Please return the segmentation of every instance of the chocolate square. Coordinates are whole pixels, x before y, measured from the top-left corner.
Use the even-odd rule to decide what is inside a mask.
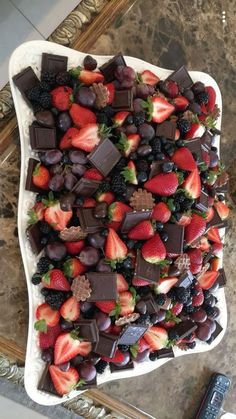
[[[30,243],[33,253],[38,254],[41,252],[45,245],[44,246],[41,242],[43,235],[39,227],[39,223],[38,223],[31,225],[27,228],[26,233]]]
[[[163,161],[153,161],[151,165],[150,173],[149,175],[149,179],[153,178],[153,177],[162,172],[162,169]]]
[[[93,208],[79,208],[77,211],[77,215],[79,219],[80,225],[83,231],[87,233],[95,233],[99,231],[103,228],[103,221],[100,219],[94,217],[93,212]]]
[[[175,285],[176,287],[180,287],[187,288],[192,284],[194,277],[191,271],[189,270],[181,274],[181,275],[178,280],[178,281]]]
[[[206,130],[202,136],[201,139],[201,144],[209,151],[210,151],[212,144],[214,136],[208,131]]]
[[[12,79],[14,83],[17,87],[21,93],[24,99],[27,103],[30,107],[31,106],[31,102],[29,100],[26,95],[27,91],[34,87],[35,86],[39,83],[39,80],[32,68],[32,67],[29,66],[14,76],[13,77]]]
[[[169,76],[168,76],[167,80],[171,80],[175,81],[178,85],[181,92],[189,88],[193,85],[193,82],[185,66],[181,66],[180,68],[175,71]]]
[[[213,340],[211,342],[215,340],[223,330],[222,326],[216,321],[215,320],[216,327],[215,331],[212,333],[211,338],[213,338]]]
[[[55,149],[57,146],[56,133],[56,129],[53,127],[44,127],[40,125],[34,124],[33,124],[29,127],[30,139],[30,144],[32,149],[35,150],[40,150]]]
[[[88,381],[85,383],[79,386],[78,389],[79,391],[84,390],[91,388],[97,387],[97,377],[95,376],[93,380],[89,381]]]
[[[114,80],[115,78],[115,73],[117,66],[126,66],[126,63],[122,54],[120,53],[117,54],[117,55],[112,58],[107,62],[100,67],[99,69],[102,73],[104,77],[106,82],[110,82]]]
[[[167,240],[164,244],[166,248],[167,253],[179,254],[183,253],[184,230],[184,226],[179,225],[175,224],[166,223],[164,226],[163,231],[167,233],[168,234],[168,238]]]
[[[111,358],[112,358],[116,350],[119,336],[101,332],[99,334],[99,340],[95,346],[94,351],[95,352],[103,356],[105,356]]]
[[[100,181],[92,180],[91,179],[81,178],[75,185],[72,190],[73,193],[74,191],[77,195],[81,195],[83,197],[89,197],[93,195],[97,190],[99,187],[101,183]]]
[[[201,194],[199,198],[197,198],[195,206],[197,209],[203,212],[206,212],[208,208],[209,204],[209,197],[207,193],[203,191],[201,191]]]
[[[176,123],[173,121],[165,121],[160,124],[157,124],[156,133],[157,136],[160,137],[162,136],[170,140],[174,141],[175,139],[176,127]]]
[[[146,220],[150,219],[151,213],[153,211],[149,210],[144,210],[146,211],[140,211],[126,212],[124,218],[122,222],[121,228],[121,232],[123,233],[127,233],[129,230],[140,222],[144,220]]]
[[[224,268],[222,268],[218,270],[219,274],[219,275],[216,281],[219,285],[219,288],[221,288],[225,286],[227,281],[227,280]]]
[[[58,73],[63,71],[67,71],[67,67],[68,57],[64,56],[55,55],[53,54],[43,53],[42,56],[41,72],[43,73],[47,71],[52,72],[57,74]]]
[[[117,300],[118,296],[117,287],[117,274],[112,272],[110,273],[88,272],[85,274],[90,283],[91,289],[92,291],[90,297],[86,300],[90,302],[112,300]]]
[[[109,175],[108,174],[121,158],[121,155],[116,146],[108,139],[104,139],[104,140],[100,142],[96,148],[88,155],[88,159],[92,165],[93,165],[105,176]]]
[[[209,229],[211,227],[224,228],[228,226],[228,224],[227,220],[222,220],[217,211],[214,208],[214,215],[212,219],[207,224],[207,225],[206,229]]]
[[[144,334],[147,331],[148,327],[148,326],[132,324],[129,324],[123,328],[120,336],[118,342],[119,345],[134,345]]]
[[[194,331],[196,330],[197,326],[192,320],[185,320],[174,326],[174,330],[178,333],[179,339],[183,339],[185,337],[189,335]]]
[[[109,364],[111,373],[118,372],[118,371],[134,369],[134,365],[132,361],[131,360],[128,364],[119,366],[113,363],[111,363]]]
[[[159,312],[161,307],[156,303],[152,294],[148,294],[143,297],[142,296],[142,301],[144,301],[146,305],[146,309],[148,314],[155,314]]]
[[[62,397],[57,392],[52,381],[49,370],[49,364],[47,364],[40,379],[37,389],[44,392],[54,395],[55,395],[58,397]]]
[[[74,324],[75,328],[79,327],[79,333],[81,337],[90,342],[97,342],[99,339],[99,331],[97,325],[97,323],[95,319],[81,319],[79,318]]]
[[[199,138],[194,138],[196,139],[187,140],[185,143],[185,147],[187,147],[192,154],[194,153],[197,155],[198,159],[198,164],[202,163],[204,162],[202,152],[202,146],[201,139]]]
[[[42,189],[34,185],[32,178],[35,167],[41,162],[35,159],[31,158],[30,158],[28,162],[27,176],[26,177],[25,189],[29,191],[37,193],[42,192]]]
[[[156,283],[160,278],[160,266],[157,264],[153,264],[146,261],[142,256],[140,251],[138,251],[137,254],[135,265],[134,277],[140,279],[144,280],[151,283]]]
[[[119,111],[132,111],[133,109],[133,94],[132,90],[126,90],[115,90],[114,98],[112,104],[112,106],[116,112]]]
[[[171,347],[169,348],[163,348],[159,350],[157,350],[158,358],[156,359],[170,358],[174,358],[175,356],[172,348]]]

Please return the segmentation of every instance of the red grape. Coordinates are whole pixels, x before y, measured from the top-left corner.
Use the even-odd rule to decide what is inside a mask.
[[[94,103],[96,99],[96,94],[89,88],[85,86],[81,86],[83,87],[80,87],[75,96],[75,102],[85,107],[93,107]]]
[[[57,149],[52,149],[47,151],[46,150],[44,157],[44,161],[46,165],[54,165],[60,162],[62,158],[63,155],[61,151]]]
[[[47,245],[45,251],[46,251],[46,255],[50,258],[49,259],[56,261],[59,261],[65,257],[67,252],[66,246],[63,243],[59,242],[53,242]]]
[[[55,174],[49,181],[49,188],[53,191],[59,191],[63,189],[64,183],[64,177],[60,174]]]
[[[95,315],[95,317],[98,329],[101,331],[104,331],[109,328],[111,324],[111,320],[109,316],[106,314],[102,312],[97,312]]]
[[[85,380],[88,381],[90,381],[94,379],[97,373],[96,369],[92,363],[90,362],[85,362],[81,364],[80,365],[78,368],[80,377]]]
[[[99,255],[99,251],[93,247],[89,246],[86,246],[80,253],[79,258],[82,264],[83,264],[86,266],[92,266],[97,264],[99,260],[100,256]]]

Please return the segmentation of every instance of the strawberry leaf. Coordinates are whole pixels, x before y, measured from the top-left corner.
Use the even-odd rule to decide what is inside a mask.
[[[119,303],[116,303],[115,309],[110,312],[109,315],[110,317],[115,316],[116,319],[118,319],[121,309],[121,307]]]
[[[81,342],[85,340],[81,337],[79,337],[79,332],[78,328],[74,330],[73,329],[70,333],[70,337],[71,335],[72,339],[81,341]]]
[[[138,354],[138,350],[139,346],[137,342],[136,344],[135,344],[131,346],[130,347],[130,351],[133,358],[136,358]]]
[[[32,208],[28,210],[27,214],[29,218],[27,222],[30,225],[36,224],[38,222],[38,218],[36,212],[35,213],[34,208],[33,210]]]
[[[166,322],[170,321],[174,321],[177,324],[181,322],[181,319],[173,314],[171,311],[172,310],[168,310],[166,311],[165,320]]]
[[[76,390],[76,389],[81,387],[82,386],[86,384],[86,381],[84,379],[80,379],[76,384],[77,385],[72,386],[71,390]]]
[[[69,70],[70,75],[74,78],[78,78],[82,69],[79,65],[78,67],[73,68]]]
[[[128,143],[126,135],[123,132],[122,134],[121,132],[120,137],[118,144],[116,144],[116,146],[120,151],[125,152],[128,148]]]
[[[206,212],[202,212],[195,209],[194,210],[193,208],[192,213],[194,213],[200,216],[205,219],[207,218],[207,216]]]
[[[168,199],[167,201],[167,205],[169,209],[171,212],[175,210],[174,201],[174,199],[170,198],[172,199]]]
[[[138,71],[136,74],[136,78],[135,79],[136,83],[139,83],[137,84],[142,83],[142,76]]]
[[[46,333],[47,333],[47,325],[45,319],[43,319],[36,321],[34,324],[34,329],[41,332]]]
[[[133,297],[133,301],[135,302],[137,298],[137,293],[134,287],[130,287],[129,290],[131,293]]]
[[[184,180],[184,176],[182,172],[178,172],[176,173],[178,178],[178,183],[181,185],[182,184]]]
[[[173,347],[176,343],[176,340],[172,339],[168,339],[166,347],[169,348]]]
[[[50,285],[50,270],[45,274],[44,274],[42,278],[43,282],[44,282],[49,285]]]

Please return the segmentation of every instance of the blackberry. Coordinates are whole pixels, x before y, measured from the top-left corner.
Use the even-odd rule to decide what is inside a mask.
[[[97,123],[102,124],[108,125],[109,123],[109,117],[105,114],[107,113],[102,112],[98,112],[100,113],[97,113]]]
[[[149,357],[150,361],[154,361],[158,359],[158,351],[153,351],[155,352],[151,352],[149,355]]]
[[[172,328],[168,330],[168,336],[170,340],[178,340],[179,338],[178,332],[173,328]]]
[[[43,111],[41,110],[45,110],[43,108],[39,103],[34,102],[32,104],[34,116],[37,112]]]
[[[214,307],[212,307],[208,305],[205,305],[204,303],[204,309],[209,317],[210,316],[212,315],[213,316],[215,312]]]
[[[182,118],[177,121],[177,126],[179,129],[182,135],[183,135],[187,132],[188,132],[191,126],[191,123],[187,120]]]
[[[95,70],[97,66],[97,62],[92,56],[88,55],[86,56],[85,57],[83,62],[84,66],[84,67],[86,70],[90,70],[91,71]]]
[[[181,204],[181,206],[182,210],[186,211],[191,209],[192,206],[194,202],[193,200],[186,198]]]
[[[41,294],[45,297],[50,294],[50,289],[46,288],[42,288],[41,290]]]
[[[50,90],[50,86],[47,82],[43,81],[39,83],[39,87],[41,91],[44,91],[49,92]]]
[[[55,241],[59,241],[60,240],[58,231],[52,230],[51,231],[49,235],[49,241],[51,242]]]
[[[55,77],[56,77],[55,73],[49,71],[45,71],[42,75],[41,77],[41,81],[43,81],[47,83],[51,86],[54,86],[55,84]]]
[[[47,304],[48,303],[52,309],[60,309],[60,308],[66,299],[67,298],[67,294],[62,291],[50,290],[50,292],[45,296],[45,300]]]
[[[123,268],[122,273],[124,276],[127,282],[130,284],[133,278],[134,274],[134,270],[132,269],[124,269]]]
[[[41,202],[43,198],[44,199],[47,199],[47,196],[43,194],[39,193],[36,195],[35,203],[36,202]]]
[[[43,221],[41,221],[40,224],[39,228],[42,233],[46,235],[50,233],[51,231],[51,227],[47,222]]]
[[[201,105],[203,104],[207,104],[209,99],[209,95],[208,92],[204,92],[206,91],[199,93],[196,98],[197,102]]]
[[[185,144],[183,140],[180,139],[176,141],[175,144],[178,148],[183,147]]]
[[[39,102],[40,97],[41,93],[41,89],[40,89],[39,85],[37,85],[35,86],[29,90],[28,89],[27,96],[30,101],[36,102]]]
[[[116,163],[115,170],[116,170],[120,172],[125,166],[126,168],[126,160],[125,158],[121,158],[117,164]]]
[[[114,193],[119,194],[124,194],[126,190],[126,184],[124,179],[122,175],[120,174],[116,174],[112,177],[111,184],[111,189]]]
[[[103,181],[99,187],[99,188],[98,192],[102,192],[101,193],[110,191],[111,188],[110,183],[111,182],[105,181],[104,182]]]
[[[151,323],[150,315],[146,313],[147,314],[145,314],[139,315],[141,316],[137,319],[136,323],[142,325],[150,325]]]
[[[108,364],[108,362],[101,360],[99,361],[95,364],[95,366],[96,370],[98,374],[103,374]]]
[[[108,105],[103,108],[103,112],[109,117],[110,117],[114,116],[115,112],[113,108],[110,106]]]
[[[188,314],[193,313],[195,311],[193,306],[189,305],[191,306],[186,306],[184,309],[184,311]]]
[[[175,293],[177,301],[181,302],[182,303],[186,303],[189,297],[189,292],[183,287],[177,287]]]
[[[48,272],[50,264],[51,263],[49,258],[45,257],[41,257],[37,264],[37,270],[40,274],[44,274],[44,273]]]
[[[51,97],[50,93],[46,92],[42,92],[39,99],[39,104],[45,109],[46,109],[50,108],[51,104]]]
[[[194,349],[196,345],[196,342],[194,341],[192,342],[186,343],[187,348],[192,349]]]
[[[129,350],[129,346],[127,345],[118,345],[118,349],[123,353],[128,351]]]
[[[165,294],[158,294],[155,298],[156,303],[161,306],[165,304],[167,298]]]
[[[56,83],[59,85],[68,85],[70,82],[71,78],[69,72],[65,71],[63,71],[59,72],[56,76]]]
[[[175,204],[177,202],[181,204],[182,203],[184,202],[186,198],[185,199],[185,194],[183,193],[179,193],[175,196],[174,200]]]
[[[31,281],[33,285],[39,285],[41,282],[41,275],[39,273],[35,273],[32,277]]]
[[[43,246],[47,244],[48,242],[48,237],[47,236],[43,236],[40,241],[40,242]]]
[[[145,121],[145,112],[141,111],[136,113],[135,112],[133,119],[134,117],[134,124],[137,126],[142,125]]]

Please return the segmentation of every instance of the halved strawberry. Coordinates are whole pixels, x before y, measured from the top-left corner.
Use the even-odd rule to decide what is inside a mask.
[[[129,286],[127,282],[122,274],[117,273],[117,289],[118,293],[125,291],[127,291],[129,288]]]
[[[176,174],[177,173],[171,172],[173,173],[162,173],[158,174],[144,183],[144,188],[148,190],[150,192],[163,196],[169,196],[173,195],[176,191],[178,187],[178,178]]]
[[[121,112],[117,112],[114,116],[113,119],[114,125],[115,127],[122,126],[126,119],[129,114],[130,116],[130,112],[126,111],[119,111]]]
[[[157,96],[152,96],[154,97],[148,97],[147,101],[145,102],[143,106],[146,111],[147,111],[148,117],[148,121],[152,121],[155,122],[160,123],[164,121],[175,111],[175,107],[166,100],[165,98]]]
[[[188,107],[189,103],[188,99],[183,96],[177,96],[177,97],[173,99],[173,103],[175,107],[176,111],[183,111]]]
[[[215,207],[218,213],[222,220],[225,220],[228,216],[230,211],[229,208],[225,203],[221,201],[218,201],[214,203],[214,207]]]
[[[53,310],[48,303],[43,303],[38,306],[36,310],[36,317],[38,321],[34,323],[34,328],[39,331],[47,333],[47,327],[52,327],[58,324],[60,319],[60,314],[58,310]]]
[[[166,347],[168,342],[168,335],[167,331],[163,328],[158,326],[151,326],[145,334],[144,333],[144,338],[149,345],[152,351],[159,350]]]
[[[79,379],[79,375],[78,371],[74,368],[70,367],[67,371],[62,371],[58,366],[54,365],[50,365],[49,368],[49,372],[53,383],[57,393],[61,396],[68,394],[76,385]]]
[[[105,252],[105,257],[111,260],[121,260],[125,258],[128,252],[127,246],[125,244],[120,238],[113,228],[109,228],[109,232],[107,238],[106,237],[105,249],[104,254]]]
[[[194,213],[192,216],[192,218],[190,224],[185,227],[185,238],[186,242],[188,245],[190,244],[204,234],[206,227],[206,222],[204,218],[199,215]]]
[[[178,278],[176,277],[164,277],[159,280],[157,285],[155,287],[156,292],[159,294],[167,294],[172,287],[178,282]]]
[[[86,199],[85,197],[83,204],[83,208],[92,208],[96,206],[96,200],[94,198],[88,197]]]
[[[211,86],[206,86],[205,89],[208,94],[208,102],[206,106],[208,112],[212,112],[214,110],[216,101],[216,93],[213,87]]]
[[[132,293],[128,291],[124,291],[124,292],[119,293],[119,299],[120,313],[119,311],[120,316],[126,316],[134,312],[135,304],[135,299],[132,294]]]
[[[138,287],[145,286],[149,286],[150,284],[150,283],[142,279],[140,279],[135,277],[133,278],[132,279],[132,284],[135,286],[140,286]]]
[[[85,267],[80,261],[79,259],[75,258],[69,258],[71,259],[67,259],[63,265],[63,273],[64,273],[66,277],[73,278],[77,277],[76,276],[81,274],[85,272],[86,268]]]
[[[182,311],[183,307],[183,303],[177,302],[173,305],[173,306],[170,311],[171,311],[171,312],[174,316],[178,316]]]
[[[42,277],[42,285],[46,288],[62,291],[69,291],[70,289],[70,285],[63,273],[60,269],[52,269],[45,273]]]
[[[184,170],[191,171],[195,170],[197,166],[195,161],[190,150],[186,147],[182,147],[176,150],[171,158],[171,160],[175,163],[178,168]]]
[[[91,152],[99,143],[101,139],[101,130],[99,125],[95,123],[90,123],[85,126],[79,130],[79,133],[75,136],[73,137],[72,142],[72,146],[78,148],[87,152]]]
[[[30,208],[27,213],[28,217],[29,217],[27,223],[30,225],[35,224],[39,221],[42,221],[44,218],[45,205],[41,202],[36,202],[33,207]]]
[[[78,255],[85,245],[85,244],[84,240],[78,240],[80,241],[70,242],[66,242],[64,243],[66,247],[68,253],[72,255]]]
[[[205,272],[203,275],[202,274],[198,280],[198,282],[200,285],[202,289],[206,290],[212,287],[219,275],[219,272],[217,271],[208,270],[209,271]]]
[[[202,264],[200,264],[190,263],[190,271],[193,272],[191,273],[195,275],[199,273],[200,273],[200,272],[202,268]]]
[[[123,153],[125,157],[127,157],[138,148],[139,143],[141,138],[140,137],[138,134],[130,134],[126,136],[124,133],[121,133],[120,135],[120,139],[117,145],[118,149]]]
[[[176,223],[176,224],[184,226],[186,226],[190,224],[192,216],[190,211],[188,212],[183,213],[181,217]]]
[[[211,221],[213,219],[214,215],[214,209],[211,207],[209,207],[206,212],[206,219],[207,223]]]
[[[201,180],[199,174],[198,169],[196,168],[189,174],[185,180],[182,185],[182,188],[185,189],[185,190],[192,199],[195,199],[199,197],[201,193]]]
[[[56,339],[61,332],[61,328],[59,322],[58,324],[52,327],[47,326],[47,332],[39,332],[39,347],[42,349],[46,349],[50,347],[54,347]]]
[[[73,103],[69,111],[71,117],[74,124],[80,128],[82,128],[89,124],[95,124],[97,119],[96,116],[90,109],[83,107],[76,103]]]
[[[110,363],[110,362],[119,363],[124,361],[124,359],[125,355],[118,349],[117,349],[113,357],[111,358],[104,356],[101,357],[102,359],[103,360]]]
[[[168,222],[171,216],[171,212],[168,207],[166,203],[162,202],[160,202],[156,204],[155,205],[152,212],[151,218],[153,219],[161,222],[164,223]]]
[[[220,269],[220,265],[221,261],[219,257],[215,257],[213,258],[212,258],[210,262],[211,268],[211,270],[216,271],[218,271]]]
[[[113,301],[99,301],[95,302],[96,307],[97,307],[103,312],[108,314],[112,312],[115,308],[116,306],[116,302],[112,300]]]
[[[139,75],[142,82],[149,85],[154,86],[157,84],[160,79],[159,77],[149,70],[143,70]]]
[[[175,141],[177,141],[180,137],[180,130],[177,128],[176,127],[175,134]]]
[[[196,295],[193,295],[192,300],[192,306],[194,307],[198,307],[202,305],[204,301],[204,294],[202,290]]]
[[[48,185],[50,178],[50,174],[47,168],[44,166],[39,162],[35,167],[32,177],[32,181],[34,185],[42,189],[46,190],[48,189]]]
[[[106,103],[111,104],[112,104],[112,103],[114,99],[115,89],[114,83],[110,82],[112,83],[109,83],[105,84],[105,86],[107,89],[109,94],[108,98],[108,102]]]
[[[99,181],[104,179],[104,177],[98,169],[94,168],[90,168],[84,173],[83,177],[87,179],[96,180],[98,180]]]
[[[72,217],[73,213],[72,210],[66,211],[62,211],[60,205],[61,204],[57,201],[49,201],[48,205],[49,205],[46,209],[44,215],[45,220],[54,230],[59,231],[64,229],[67,225]]]
[[[213,254],[216,256],[220,256],[223,248],[223,243],[213,243],[212,246]]]
[[[191,263],[201,265],[203,261],[203,258],[201,250],[196,248],[194,248],[186,251],[190,259],[190,261]]]
[[[92,350],[92,346],[90,342],[84,341],[79,340],[79,339],[74,332],[67,332],[59,335],[55,342],[54,353],[54,363],[57,365],[68,361],[73,358],[77,355],[87,356]]]
[[[220,239],[219,229],[215,227],[212,227],[208,230],[207,235],[208,240],[209,240],[215,243],[221,243],[221,237]]]
[[[61,111],[65,111],[69,109],[71,105],[71,100],[70,100],[72,93],[72,88],[71,88],[67,86],[61,86],[57,87],[50,92],[51,96],[52,106],[56,108]]]
[[[71,297],[64,302],[60,309],[60,313],[63,318],[68,321],[73,321],[77,320],[80,314],[80,305],[75,296],[72,295]]]
[[[136,185],[138,184],[137,175],[137,171],[134,162],[131,160],[130,160],[125,168],[121,172],[126,182],[128,182],[132,184]]]
[[[131,212],[132,211],[131,207],[130,207],[122,202],[118,201],[115,201],[109,206],[108,211],[108,216],[110,221],[115,221],[119,222],[122,221],[123,218],[125,213],[127,212]]]
[[[205,131],[205,127],[203,125],[196,123],[192,123],[190,130],[186,133],[184,138],[185,140],[190,139],[197,138],[201,137],[204,133]]]
[[[128,234],[129,239],[136,240],[147,240],[154,236],[155,231],[153,222],[152,222],[149,220],[144,220],[140,222],[129,231]]]
[[[104,77],[102,73],[98,71],[91,71],[83,69],[80,68],[78,78],[83,84],[87,85],[91,85],[94,83],[103,83],[104,79]]]
[[[60,141],[59,147],[61,150],[68,149],[72,147],[72,138],[76,137],[79,133],[79,131],[77,128],[73,127],[70,127],[63,136]]]
[[[153,237],[148,240],[142,245],[141,250],[142,255],[145,260],[150,263],[158,263],[165,259],[166,257],[166,249],[158,233],[156,233]]]
[[[109,205],[114,202],[115,198],[115,196],[113,192],[107,191],[109,192],[99,192],[96,194],[96,198],[98,202],[105,202]]]

